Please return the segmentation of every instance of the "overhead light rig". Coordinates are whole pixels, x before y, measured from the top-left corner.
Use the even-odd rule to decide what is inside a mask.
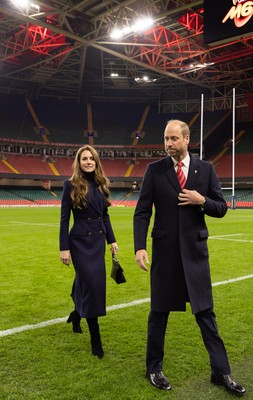
[[[153,25],[153,21],[152,18],[148,17],[143,17],[138,19],[131,25],[126,26],[121,28],[115,28],[111,33],[111,38],[115,40],[119,39],[130,34],[137,33],[145,32],[148,29]]]
[[[30,12],[40,12],[40,6],[28,0],[10,0],[12,4],[22,12],[25,12],[26,14],[30,14]]]

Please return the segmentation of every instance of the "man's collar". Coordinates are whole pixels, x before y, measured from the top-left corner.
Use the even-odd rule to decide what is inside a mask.
[[[190,161],[190,157],[188,151],[186,157],[182,160],[181,161],[184,165],[185,166],[188,168],[189,168]],[[175,158],[171,157],[171,158],[173,162],[174,166],[176,166],[178,162]]]

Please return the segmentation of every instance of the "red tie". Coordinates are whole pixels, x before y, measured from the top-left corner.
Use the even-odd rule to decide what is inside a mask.
[[[182,169],[183,164],[182,162],[178,162],[177,165],[177,174],[180,186],[181,186],[181,189],[183,189],[185,185],[186,181],[186,178],[184,173]]]

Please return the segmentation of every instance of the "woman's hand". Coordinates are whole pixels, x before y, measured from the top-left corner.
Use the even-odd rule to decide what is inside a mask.
[[[60,251],[60,259],[63,264],[68,265],[69,265],[71,261],[70,252],[69,250],[62,250],[64,251]]]
[[[118,250],[118,246],[116,242],[112,243],[111,242],[111,246],[110,249],[112,253],[112,254],[116,254]]]

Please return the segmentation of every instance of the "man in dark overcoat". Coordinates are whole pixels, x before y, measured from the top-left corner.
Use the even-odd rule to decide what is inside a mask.
[[[153,386],[170,391],[171,385],[163,373],[162,368],[164,353],[164,341],[168,318],[170,311],[186,311],[186,302],[190,302],[193,313],[200,328],[205,347],[209,353],[211,369],[211,382],[225,387],[229,392],[241,395],[245,394],[245,389],[230,377],[230,368],[224,344],[218,332],[213,306],[212,289],[207,245],[208,231],[205,221],[205,215],[220,218],[226,214],[227,208],[215,170],[211,164],[199,159],[188,152],[190,133],[188,125],[178,120],[172,120],[167,123],[164,134],[164,145],[168,156],[147,166],[134,215],[134,240],[137,265],[144,270],[148,271],[149,258],[146,249],[146,240],[153,206],[155,210],[154,223],[152,230],[151,305],[148,322],[148,332],[146,362],[147,376]]]

